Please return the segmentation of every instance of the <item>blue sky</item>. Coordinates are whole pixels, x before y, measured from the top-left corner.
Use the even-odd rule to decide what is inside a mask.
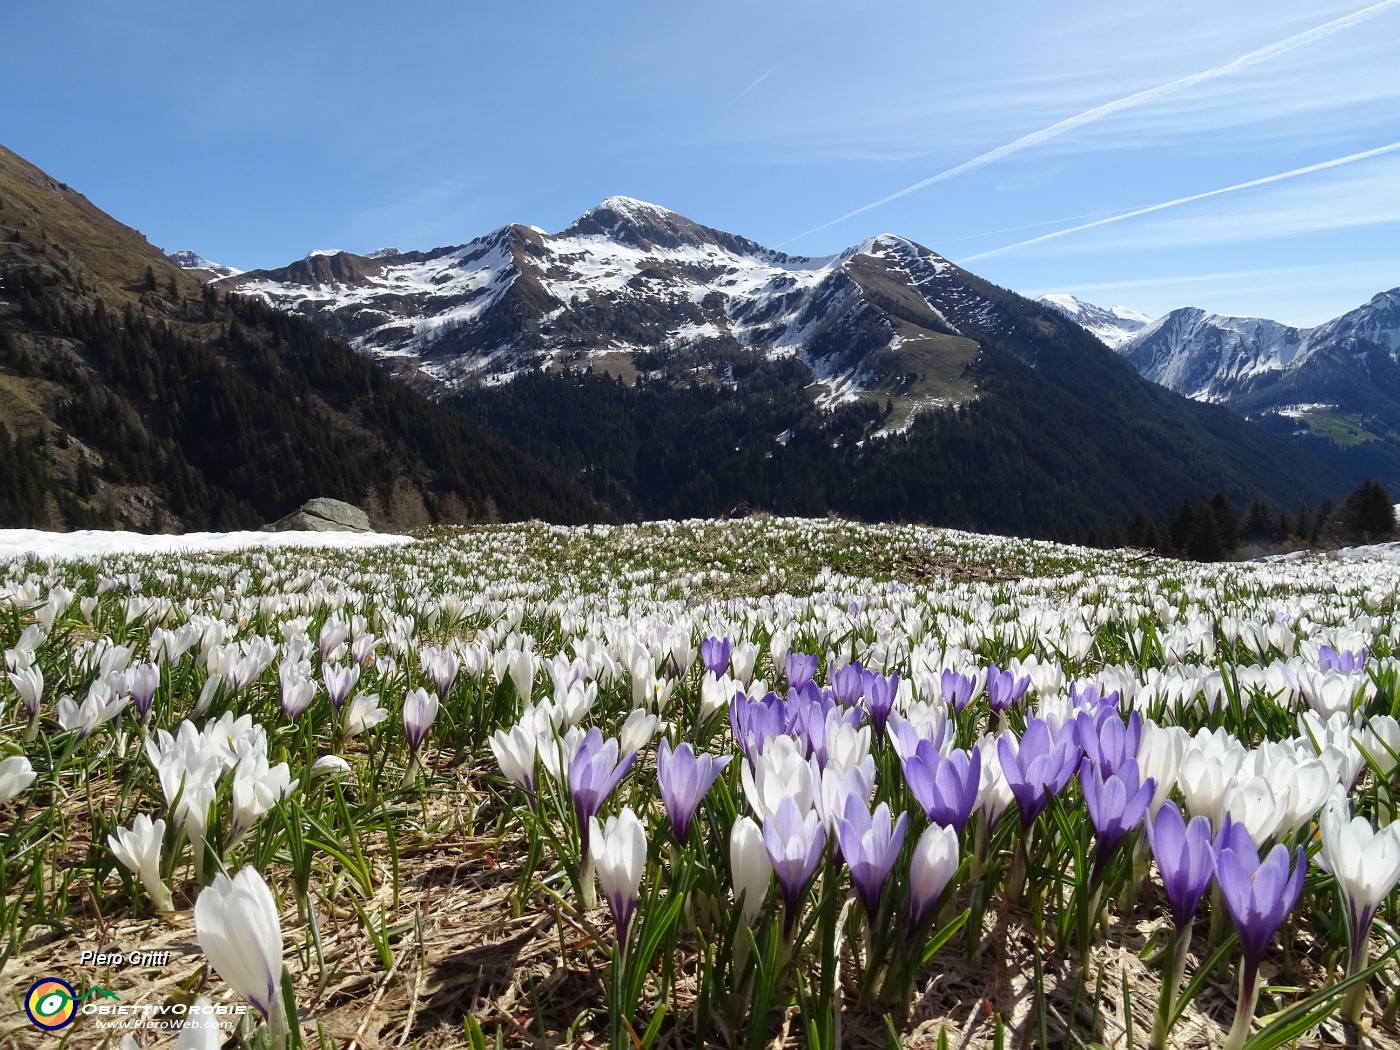
[[[1400,3],[1182,0],[1172,4],[1002,2],[997,5],[713,0],[704,4],[379,2],[76,2],[5,5],[0,140],[168,250],[187,247],[240,268],[280,265],[317,248],[421,248],[460,243],[510,221],[556,230],[608,194],[636,196],[795,254],[830,254],[878,232],[901,233],[1022,294],[1064,291],[1157,314],[1182,304],[1311,325],[1400,282]]]

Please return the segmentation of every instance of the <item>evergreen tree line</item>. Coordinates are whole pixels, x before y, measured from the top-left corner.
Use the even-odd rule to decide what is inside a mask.
[[[17,306],[19,330],[0,322],[0,369],[53,382],[62,388],[51,418],[60,433],[70,433],[101,455],[101,481],[150,487],[185,527],[199,529],[250,528],[280,517],[315,495],[392,510],[407,499],[427,521],[541,517],[565,521],[596,521],[605,513],[579,488],[538,465],[457,413],[441,409],[305,321],[272,310],[260,302],[207,288],[167,322],[129,303],[115,313],[102,300],[68,294],[77,290],[54,271],[18,267],[7,272],[5,285]],[[55,475],[34,436],[7,432],[0,446],[0,493],[11,525],[89,524],[104,512],[84,509],[96,483],[85,455],[69,480]],[[73,340],[78,353],[58,352],[34,336]],[[165,293],[179,295],[172,278]]]
[[[1165,518],[1155,519],[1139,506],[1124,524],[1115,523],[1104,532],[1089,531],[1074,538],[1089,546],[1141,548],[1159,554],[1207,562],[1218,561],[1244,554],[1256,555],[1267,552],[1308,547],[1365,544],[1393,540],[1398,535],[1394,501],[1380,480],[1369,479],[1357,487],[1336,507],[1328,500],[1316,505],[1302,504],[1292,513],[1274,508],[1263,500],[1254,500],[1242,517],[1233,502],[1222,491],[1197,504],[1184,497]]]
[[[638,360],[664,369],[633,384],[591,372],[525,373],[504,386],[464,391],[452,403],[532,456],[565,472],[626,519],[722,515],[752,510],[801,515],[840,513],[869,520],[916,521],[974,530],[1063,539],[1102,538],[1116,525],[1121,532],[1134,505],[1163,522],[1183,497],[1197,502],[1218,489],[1236,503],[1268,502],[1294,506],[1300,497],[1315,503],[1329,492],[1302,461],[1288,461],[1287,446],[1241,441],[1243,465],[1222,460],[1219,443],[1249,424],[1208,411],[1203,418],[1221,433],[1183,425],[1180,415],[1198,409],[1164,393],[1166,410],[1135,375],[1112,373],[1096,385],[1078,374],[1062,383],[1050,366],[988,347],[969,371],[979,396],[956,408],[922,412],[902,434],[877,435],[892,407],[883,396],[825,411],[812,405],[807,368],[794,359],[771,361],[752,354],[708,362],[715,372],[743,377],[732,383],[697,383],[684,367],[666,373],[660,353]]]

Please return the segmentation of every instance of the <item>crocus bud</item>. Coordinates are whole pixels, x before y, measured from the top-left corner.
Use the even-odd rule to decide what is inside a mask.
[[[158,911],[171,911],[175,908],[170,890],[165,886],[160,869],[161,852],[166,826],[164,819],[152,820],[148,814],[142,813],[137,815],[131,828],[118,828],[107,840],[114,855],[121,863],[138,876],[143,887]]]
[[[639,897],[639,888],[646,864],[647,844],[645,830],[630,807],[625,807],[619,816],[608,818],[605,824],[600,824],[596,817],[590,818],[592,857],[602,891],[616,924],[619,944],[626,946],[629,925]]]
[[[438,696],[419,688],[410,692],[404,700],[403,711],[403,719],[410,750],[415,755],[420,749],[430,727],[438,714],[439,706]]]
[[[928,919],[936,902],[959,867],[959,846],[957,836],[951,827],[931,823],[916,843],[911,863],[909,929],[911,934]]]
[[[271,890],[253,867],[244,867],[231,879],[222,873],[200,893],[194,908],[194,919],[198,944],[212,967],[226,983],[247,1000],[269,1021],[269,1026],[276,1034],[284,1025],[279,987],[283,969],[282,956],[283,946],[279,912]]]
[[[742,899],[743,920],[751,927],[762,912],[772,877],[772,867],[765,848],[761,829],[750,817],[741,816],[733,824],[730,837],[730,857],[733,886],[736,902]]]

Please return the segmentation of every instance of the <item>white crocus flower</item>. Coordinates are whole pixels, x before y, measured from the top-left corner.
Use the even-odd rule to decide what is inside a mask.
[[[216,1014],[214,1006],[208,998],[201,996],[190,1006],[176,1040],[173,1050],[219,1050],[222,1046],[222,1029],[220,1023],[220,1015]]]
[[[539,737],[533,728],[523,721],[507,730],[496,730],[488,741],[501,770],[502,774],[533,797],[535,785],[536,755]]]
[[[290,778],[288,764],[283,762],[271,767],[264,753],[252,753],[243,757],[234,771],[231,796],[232,814],[227,846],[231,846],[250,830],[261,817],[295,789],[297,781]]]
[[[993,828],[1011,804],[1014,797],[1001,766],[996,735],[984,734],[976,741],[980,754],[980,772],[977,802],[977,810],[982,814],[985,828]]]
[[[350,701],[346,709],[345,737],[349,739],[357,736],[388,718],[389,712],[380,705],[378,693],[359,692]]]
[[[280,987],[283,969],[282,956],[283,946],[279,912],[271,890],[255,869],[245,866],[231,879],[223,873],[199,894],[194,909],[194,921],[198,943],[211,966],[230,987],[254,1006],[267,1020],[275,1045],[280,1045],[286,1030]]]
[[[726,710],[740,686],[729,674],[717,679],[707,669],[701,683],[700,721],[704,723],[721,711]]]
[[[28,663],[9,673],[9,680],[19,696],[25,711],[27,721],[24,736],[25,742],[32,742],[37,737],[40,706],[44,684],[44,676],[37,664]]]
[[[960,862],[960,849],[956,834],[952,827],[931,824],[917,841],[911,861],[909,894],[910,898],[911,926],[917,928],[928,918],[934,905],[958,869]]]
[[[761,827],[749,816],[740,816],[732,825],[730,839],[730,859],[734,894],[736,903],[742,898],[742,914],[745,925],[752,926],[762,911],[772,879],[772,867],[763,839]]]
[[[36,775],[28,758],[22,755],[8,757],[0,761],[0,805],[7,803],[24,791],[35,781]]]
[[[152,820],[148,814],[142,813],[136,816],[131,828],[118,828],[107,840],[115,857],[138,877],[143,888],[159,911],[174,911],[172,896],[161,875],[161,854],[166,827],[164,819]]]
[[[618,816],[610,816],[604,824],[595,817],[590,818],[590,851],[600,887],[617,926],[619,942],[625,945],[631,918],[637,903],[646,863],[647,841],[644,828],[630,807],[625,807]]]
[[[1280,829],[1289,813],[1289,792],[1276,793],[1267,779],[1261,776],[1230,783],[1223,792],[1215,827],[1221,827],[1227,818],[1246,827],[1254,843],[1261,844],[1272,838]]]
[[[508,673],[518,695],[523,701],[528,702],[531,696],[533,681],[536,671],[536,657],[530,651],[516,651],[509,654],[508,661]]]
[[[314,780],[325,778],[337,780],[352,774],[352,769],[349,763],[341,757],[336,755],[325,755],[318,758],[311,766],[308,772],[309,779]]]
[[[796,802],[799,813],[805,813],[813,808],[817,786],[812,769],[795,740],[785,734],[768,738],[761,754],[752,763],[744,762],[741,769],[741,777],[745,793],[755,814],[762,822],[774,815],[782,799],[789,796]]]
[[[57,715],[60,726],[65,730],[78,729],[80,739],[85,738],[100,726],[114,719],[130,701],[128,697],[119,697],[102,683],[94,682],[82,704],[77,704],[70,695],[60,699],[57,706]]]
[[[654,736],[660,724],[659,717],[644,710],[634,709],[630,713],[619,731],[620,754],[625,755],[637,752],[646,746]]]
[[[1374,916],[1400,880],[1400,823],[1393,823],[1377,832],[1363,816],[1351,817],[1343,791],[1339,788],[1322,812],[1319,823],[1322,847],[1317,857],[1319,865],[1333,874],[1348,913],[1348,931],[1351,955],[1347,972],[1358,973],[1368,962],[1367,939]],[[1358,1020],[1364,1001],[1364,984],[1348,997],[1344,1010],[1353,1021]]]
[[[1149,805],[1153,815],[1175,787],[1190,739],[1189,733],[1181,726],[1161,726],[1149,719],[1143,722],[1137,759],[1140,775],[1143,779],[1152,778],[1155,785],[1154,797]]]
[[[734,646],[731,652],[731,666],[733,677],[747,686],[752,682],[757,658],[759,651],[757,646],[749,642],[743,642]]]

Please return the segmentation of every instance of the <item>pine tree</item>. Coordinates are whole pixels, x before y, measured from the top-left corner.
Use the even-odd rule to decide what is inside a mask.
[[[1205,562],[1221,561],[1225,556],[1227,549],[1222,539],[1219,520],[1211,504],[1202,504],[1195,512],[1186,546],[1186,555],[1193,560]]]
[[[1268,539],[1273,528],[1273,523],[1268,506],[1262,499],[1256,499],[1251,505],[1242,526],[1242,536],[1245,540],[1257,542]]]
[[[1331,524],[1340,539],[1349,542],[1374,542],[1392,538],[1396,532],[1396,522],[1394,502],[1386,487],[1379,480],[1367,480],[1347,496],[1334,515]]]
[[[1208,505],[1215,518],[1220,542],[1224,552],[1229,553],[1237,549],[1239,541],[1238,530],[1238,515],[1233,504],[1223,492],[1217,491]]]

